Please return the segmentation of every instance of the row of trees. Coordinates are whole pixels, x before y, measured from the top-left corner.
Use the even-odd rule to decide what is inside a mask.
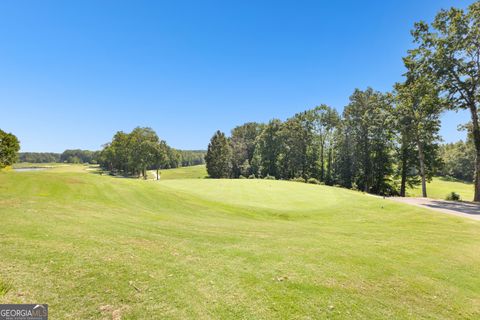
[[[60,162],[60,158],[61,154],[60,153],[44,152],[21,152],[19,153],[18,154],[18,160],[19,162],[40,163],[53,163]]]
[[[120,131],[115,134],[111,142],[105,145],[104,149],[100,153],[98,157],[98,162],[102,168],[116,174],[121,174],[127,176],[143,176],[146,180],[147,176],[146,171],[149,169],[157,169],[157,179],[159,176],[158,171],[163,168],[171,168],[178,167],[181,161],[181,157],[180,152],[169,147],[165,141],[160,139],[153,129],[149,128],[136,127],[132,132],[128,133]]]
[[[99,155],[99,151],[82,150],[78,149],[75,149],[71,150],[65,150],[60,156],[59,162],[70,163],[89,163],[93,164],[97,163],[97,159]]]
[[[65,151],[62,153],[40,152],[22,152],[18,153],[18,162],[43,163],[85,163],[96,164],[100,155],[100,151],[95,151],[75,149]],[[171,158],[173,158],[171,165],[174,167],[200,165],[205,163],[204,159],[206,152],[202,150],[175,150],[175,155]]]
[[[407,71],[404,82],[395,84],[392,92],[382,93],[369,88],[363,91],[355,90],[341,116],[333,108],[323,105],[298,114],[284,121],[272,120],[268,124],[248,123],[233,129],[229,138],[219,131],[212,137],[206,157],[208,174],[213,178],[250,176],[261,177],[272,176],[279,179],[314,179],[330,185],[336,184],[378,194],[399,194],[404,196],[407,187],[422,184],[423,196],[427,197],[426,182],[441,166],[439,147],[440,114],[443,110],[468,108],[472,115],[471,133],[476,155],[475,186],[475,201],[480,201],[480,132],[478,120],[478,112],[480,80],[479,73],[480,49],[480,1],[470,5],[468,12],[453,8],[439,13],[432,24],[418,23],[412,32],[417,48],[410,50],[404,62]]]
[[[350,102],[341,116],[334,108],[324,105],[297,114],[283,122],[277,119],[272,120],[267,124],[247,123],[233,129],[228,139],[223,132],[217,131],[209,144],[206,159],[208,173],[212,178],[265,177],[269,176],[279,179],[299,179],[316,181],[330,185],[339,185],[379,194],[405,194],[406,186],[418,184],[420,180],[422,162],[425,179],[431,176],[435,169],[435,157],[438,139],[438,126],[429,126],[430,138],[421,140],[416,137],[425,135],[420,131],[418,123],[413,121],[410,114],[405,110],[403,97],[380,93],[370,88],[364,91],[356,90],[350,98]],[[439,112],[436,117],[434,123],[438,122]],[[421,154],[423,160],[419,161]]]
[[[0,169],[13,165],[17,159],[17,154],[20,148],[20,144],[18,138],[14,135],[12,133],[8,133],[0,129]]]
[[[60,162],[65,163],[89,163],[93,164],[97,163],[97,159],[99,154],[99,151],[82,150],[78,149],[72,150],[66,150],[62,153],[40,152],[20,152],[18,155],[18,159],[20,162],[41,163],[56,163]]]

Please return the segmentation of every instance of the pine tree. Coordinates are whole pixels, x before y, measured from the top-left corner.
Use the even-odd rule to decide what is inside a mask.
[[[231,177],[232,171],[232,150],[228,140],[223,132],[217,131],[211,139],[208,148],[205,158],[208,175],[212,178],[227,178]]]

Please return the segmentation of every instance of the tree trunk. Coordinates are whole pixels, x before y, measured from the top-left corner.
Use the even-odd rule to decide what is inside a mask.
[[[156,180],[159,180],[159,170],[157,167],[156,174]]]
[[[480,131],[478,119],[478,112],[475,103],[471,103],[470,108],[472,119],[472,126],[473,124],[472,131],[473,139],[476,151],[475,167],[474,190],[474,197],[473,201],[480,202]]]
[[[426,183],[425,164],[425,159],[423,150],[423,146],[418,137],[417,135],[417,145],[419,158],[420,166],[420,171],[422,182],[422,197],[427,197]]]
[[[401,155],[402,159],[400,160],[402,161],[401,168],[401,179],[400,196],[405,198],[406,194],[406,185],[408,164],[407,147],[405,146],[405,142],[402,142],[401,151],[402,149]]]
[[[322,139],[321,144],[321,156],[320,154],[321,160],[320,158],[321,166],[321,179],[319,179],[323,182],[325,181],[324,172],[324,143]]]

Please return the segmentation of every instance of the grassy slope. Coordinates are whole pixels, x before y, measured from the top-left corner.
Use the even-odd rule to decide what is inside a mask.
[[[472,183],[468,183],[457,181],[449,181],[444,179],[440,177],[434,177],[431,182],[427,184],[427,194],[429,198],[441,199],[445,199],[447,195],[453,191],[459,194],[462,200],[469,201],[473,201],[474,189]],[[408,191],[409,196],[420,197],[422,196],[421,186],[419,186],[414,189]]]
[[[186,180],[144,181],[89,174],[80,166],[43,171],[0,173],[0,278],[12,288],[0,299],[0,303],[48,302],[52,318],[100,318],[120,314],[127,319],[164,318],[342,318],[346,319],[405,318],[477,318],[480,314],[480,223],[416,208],[342,189],[290,182],[255,180]]]

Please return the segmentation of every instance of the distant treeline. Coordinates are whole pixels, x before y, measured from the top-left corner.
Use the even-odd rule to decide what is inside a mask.
[[[62,153],[40,152],[22,152],[18,153],[18,162],[41,163],[87,163],[94,164],[98,163],[99,158],[101,151],[93,151],[87,150],[74,149],[70,150],[66,150]],[[204,164],[206,151],[200,150],[179,150],[173,149],[170,153],[172,160],[169,164],[169,167],[190,166]]]
[[[120,131],[115,134],[111,142],[107,143],[102,151],[98,154],[98,162],[102,168],[116,174],[120,174],[126,176],[140,176],[147,177],[146,171],[150,169],[156,169],[158,178],[158,169],[173,168],[184,166],[196,165],[204,163],[205,151],[183,151],[172,148],[163,140],[159,138],[155,131],[150,128],[137,127],[132,132],[128,133]]]
[[[19,162],[40,163],[51,163],[60,162],[60,158],[61,154],[60,153],[40,152],[21,152],[19,153],[18,154],[18,160]]]
[[[66,150],[62,153],[40,152],[22,152],[18,153],[18,162],[43,163],[53,163],[57,162],[66,163],[89,163],[93,164],[97,163],[97,159],[99,151],[82,150],[78,149],[74,149],[70,150]]]

